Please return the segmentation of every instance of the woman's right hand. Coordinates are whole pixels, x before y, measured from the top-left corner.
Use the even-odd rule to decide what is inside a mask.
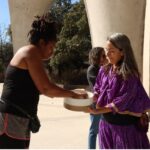
[[[72,98],[79,99],[87,99],[88,98],[88,94],[85,92],[86,93],[81,93],[73,92]]]

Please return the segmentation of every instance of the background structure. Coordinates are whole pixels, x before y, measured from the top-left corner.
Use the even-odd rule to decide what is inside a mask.
[[[106,40],[107,36],[115,32],[122,32],[128,35],[131,40],[134,51],[139,68],[142,75],[143,81],[144,86],[148,94],[150,94],[150,27],[149,29],[150,23],[148,20],[150,20],[150,0],[112,0],[114,1],[106,0],[84,0],[86,8],[90,29],[92,41],[92,46],[103,46]],[[29,32],[30,26],[34,16],[42,14],[46,11],[51,4],[52,0],[13,0],[9,0],[9,4],[11,21],[13,41],[14,53],[16,52],[19,47],[27,43],[26,38],[28,30]]]

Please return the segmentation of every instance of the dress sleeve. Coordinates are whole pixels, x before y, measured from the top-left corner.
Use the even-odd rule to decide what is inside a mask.
[[[121,112],[123,111],[130,110],[130,108],[136,99],[135,96],[136,98],[137,92],[137,78],[135,77],[130,77],[126,80],[122,80],[122,82],[119,89],[118,88],[118,92],[112,101],[111,105],[110,103],[109,106],[111,109],[111,106],[114,110],[118,112],[118,111]]]

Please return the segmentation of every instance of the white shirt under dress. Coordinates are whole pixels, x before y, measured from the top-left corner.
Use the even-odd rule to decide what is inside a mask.
[[[27,118],[20,117],[15,115],[6,113],[1,113],[0,111],[0,136],[4,134],[4,133],[8,136],[15,139],[22,140],[30,140],[30,136],[29,123],[29,119]]]

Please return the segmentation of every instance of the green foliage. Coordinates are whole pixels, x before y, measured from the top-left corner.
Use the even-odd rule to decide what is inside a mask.
[[[58,29],[58,33],[60,32],[63,25],[64,16],[67,12],[68,14],[69,9],[72,7],[71,0],[55,0],[51,6],[50,11],[52,19],[54,20],[59,24],[60,28]]]
[[[10,38],[10,40],[11,40],[11,36],[10,27],[9,27],[5,33],[3,28],[3,31],[1,27],[0,30],[0,82],[3,82],[4,77],[4,73],[8,64],[9,64],[9,62],[13,55],[13,47],[11,41],[10,42],[8,39]]]
[[[0,73],[4,71],[4,67],[2,63],[2,61],[0,61]]]
[[[89,29],[85,8],[83,1],[78,2],[80,3],[70,4],[67,10],[63,11],[65,9],[63,8],[61,9],[63,10],[58,12],[64,12],[63,13],[62,19],[60,13],[57,12],[57,13],[55,12],[55,16],[58,14],[59,18],[61,18],[61,26],[59,36],[59,40],[57,43],[55,50],[54,55],[50,61],[49,63],[50,69],[50,76],[56,81],[58,81],[64,83],[69,82],[69,83],[78,78],[80,78],[81,74],[83,74],[83,69],[86,71],[85,63],[88,59],[88,53],[90,48],[91,50],[91,42]],[[59,10],[62,8],[60,6]],[[53,10],[55,9],[54,7]]]

